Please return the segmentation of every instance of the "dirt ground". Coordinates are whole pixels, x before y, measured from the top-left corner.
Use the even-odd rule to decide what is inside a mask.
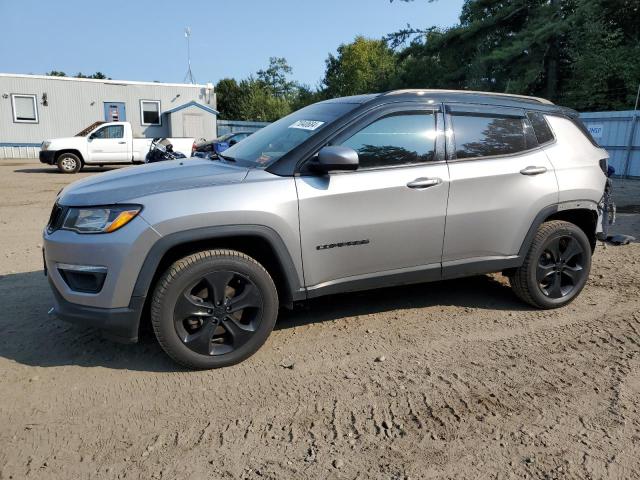
[[[193,373],[174,366],[151,337],[136,345],[117,345],[101,338],[96,331],[69,325],[47,317],[53,299],[42,272],[41,233],[56,194],[63,185],[97,171],[67,177],[32,161],[2,161],[0,171],[0,479],[65,479],[124,478],[131,479],[334,478],[338,479],[499,478],[640,478],[640,245],[597,247],[591,278],[584,292],[573,304],[561,310],[535,311],[518,301],[499,275],[332,297],[312,302],[305,310],[283,313],[277,329],[257,354],[237,367]],[[621,214],[617,231],[640,236],[640,214]]]

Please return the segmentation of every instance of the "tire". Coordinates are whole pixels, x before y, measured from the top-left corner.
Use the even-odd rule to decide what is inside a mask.
[[[190,255],[173,263],[159,279],[154,291],[150,308],[153,330],[163,350],[176,362],[190,369],[210,369],[228,366],[241,362],[256,352],[264,343],[275,326],[279,305],[277,290],[269,273],[254,259],[240,252],[231,250],[207,250]]]
[[[584,231],[574,224],[564,221],[555,220],[544,223],[539,227],[522,266],[516,269],[510,279],[511,286],[517,296],[525,302],[537,308],[544,309],[558,308],[567,305],[576,298],[586,284],[590,273],[592,251],[590,243]]]
[[[59,171],[66,174],[74,174],[80,171],[82,167],[82,162],[80,158],[76,155],[72,153],[64,153],[59,155],[57,159],[57,166]]]

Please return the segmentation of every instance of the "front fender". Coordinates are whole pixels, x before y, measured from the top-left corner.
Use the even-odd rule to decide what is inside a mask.
[[[284,241],[276,231],[268,227],[260,225],[225,225],[219,226],[197,228],[173,233],[160,238],[149,251],[141,269],[134,287],[132,297],[145,297],[149,292],[151,285],[164,256],[173,248],[183,245],[209,240],[213,241],[233,237],[257,237],[269,243],[276,256],[284,274],[290,296],[290,301],[297,301],[306,298],[306,294],[302,281]]]

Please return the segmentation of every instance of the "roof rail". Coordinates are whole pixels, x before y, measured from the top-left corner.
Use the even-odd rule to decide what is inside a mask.
[[[405,89],[401,90],[396,90],[387,92],[383,95],[394,95],[408,93],[437,94],[475,94],[515,98],[537,102],[542,104],[553,105],[553,102],[543,98],[523,95],[494,92],[488,92],[468,90],[451,90],[429,89]]]

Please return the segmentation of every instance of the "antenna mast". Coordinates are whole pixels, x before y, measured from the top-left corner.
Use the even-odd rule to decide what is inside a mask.
[[[187,83],[196,84],[195,79],[191,68],[190,47],[190,43],[191,31],[190,27],[185,27],[184,34],[186,39],[187,45],[188,69],[183,82]]]

